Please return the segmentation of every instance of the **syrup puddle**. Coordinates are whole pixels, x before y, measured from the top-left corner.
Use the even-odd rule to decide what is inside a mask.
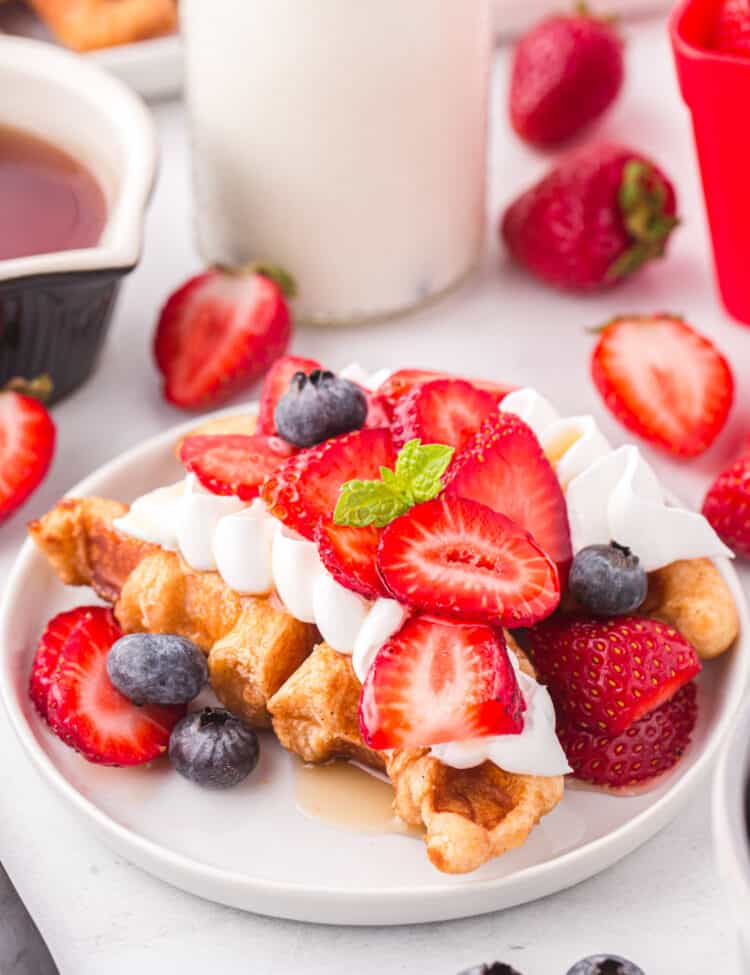
[[[395,815],[392,808],[394,793],[392,785],[375,773],[348,762],[339,760],[325,765],[310,765],[299,763],[296,770],[296,802],[298,810],[304,815],[332,826],[363,833],[394,833],[419,837],[423,835],[422,829],[409,826]]]

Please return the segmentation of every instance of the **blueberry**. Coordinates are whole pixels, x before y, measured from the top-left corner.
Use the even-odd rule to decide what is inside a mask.
[[[642,969],[633,963],[619,956],[605,955],[596,955],[584,959],[575,964],[566,975],[644,975]]]
[[[292,378],[289,389],[279,401],[275,409],[275,420],[278,433],[285,440],[299,447],[309,447],[335,436],[359,429],[365,422],[368,410],[367,398],[362,389],[353,383],[327,371],[315,370],[308,375],[302,372],[296,373]]]
[[[648,582],[647,576],[638,559],[628,548],[613,542],[608,545],[593,545],[579,551],[573,561],[569,576],[570,591],[582,608],[595,615],[610,616],[634,612],[646,599]]]
[[[505,963],[499,962],[495,962],[476,966],[459,973],[459,975],[520,975],[517,970]]]
[[[125,696],[137,703],[174,704],[187,703],[198,695],[208,679],[208,670],[205,656],[195,644],[181,636],[166,634],[133,633],[122,637],[113,644],[107,658],[107,671],[114,686]]]
[[[259,756],[259,743],[257,735],[252,727],[240,718],[223,709],[207,707],[201,711],[190,713],[180,720],[171,733],[168,752],[171,763],[184,777],[201,786],[220,789],[233,787],[246,778],[256,767]]]

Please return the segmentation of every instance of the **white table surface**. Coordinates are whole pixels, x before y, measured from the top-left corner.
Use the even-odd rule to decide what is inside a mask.
[[[709,786],[678,821],[625,861],[599,877],[544,901],[485,917],[431,926],[384,929],[326,928],[256,917],[205,902],[169,887],[130,866],[89,835],[36,776],[0,714],[0,857],[49,943],[63,975],[116,975],[213,972],[323,975],[348,971],[366,974],[452,975],[468,965],[497,958],[513,963],[524,975],[564,975],[575,960],[594,951],[617,951],[638,961],[648,975],[738,974],[734,933],[715,871],[708,804]],[[711,476],[735,450],[747,415],[750,336],[725,316],[715,299],[705,228],[686,112],[679,100],[663,23],[647,22],[628,29],[628,88],[603,127],[604,135],[650,151],[676,179],[684,218],[667,261],[611,294],[581,300],[545,291],[503,262],[492,239],[485,266],[469,286],[429,311],[385,326],[333,331],[299,331],[293,349],[337,367],[356,359],[373,367],[407,365],[441,367],[539,386],[566,412],[593,412],[615,442],[625,435],[605,412],[589,380],[587,366],[592,339],[584,330],[620,312],[667,310],[684,313],[728,351],[740,386],[731,424],[711,451],[692,464],[677,464],[646,451],[668,484],[690,504],[698,505]],[[149,341],[159,304],[199,263],[192,246],[189,166],[182,109],[174,102],[155,106],[163,148],[161,175],[149,218],[144,260],[125,286],[99,370],[86,387],[55,409],[60,444],[50,477],[22,512],[0,529],[0,578],[4,578],[24,535],[24,521],[43,512],[77,480],[124,449],[184,418],[161,400]],[[510,135],[505,120],[506,51],[498,59],[493,107],[492,214],[547,164]]]

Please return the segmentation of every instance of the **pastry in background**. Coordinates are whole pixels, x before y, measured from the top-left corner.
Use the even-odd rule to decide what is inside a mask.
[[[60,42],[77,51],[85,51],[130,43],[167,34],[175,30],[177,26],[176,0],[63,0],[28,0],[29,4],[45,22]]]

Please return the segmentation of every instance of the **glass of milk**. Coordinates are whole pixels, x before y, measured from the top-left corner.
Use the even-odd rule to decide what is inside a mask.
[[[475,266],[482,248],[485,222],[486,140],[491,21],[487,0],[181,0],[181,22],[185,39],[187,100],[191,126],[198,245],[208,263],[237,264],[256,259],[281,265],[295,276],[299,291],[297,319],[320,324],[345,324],[391,316],[418,306],[458,284]]]

